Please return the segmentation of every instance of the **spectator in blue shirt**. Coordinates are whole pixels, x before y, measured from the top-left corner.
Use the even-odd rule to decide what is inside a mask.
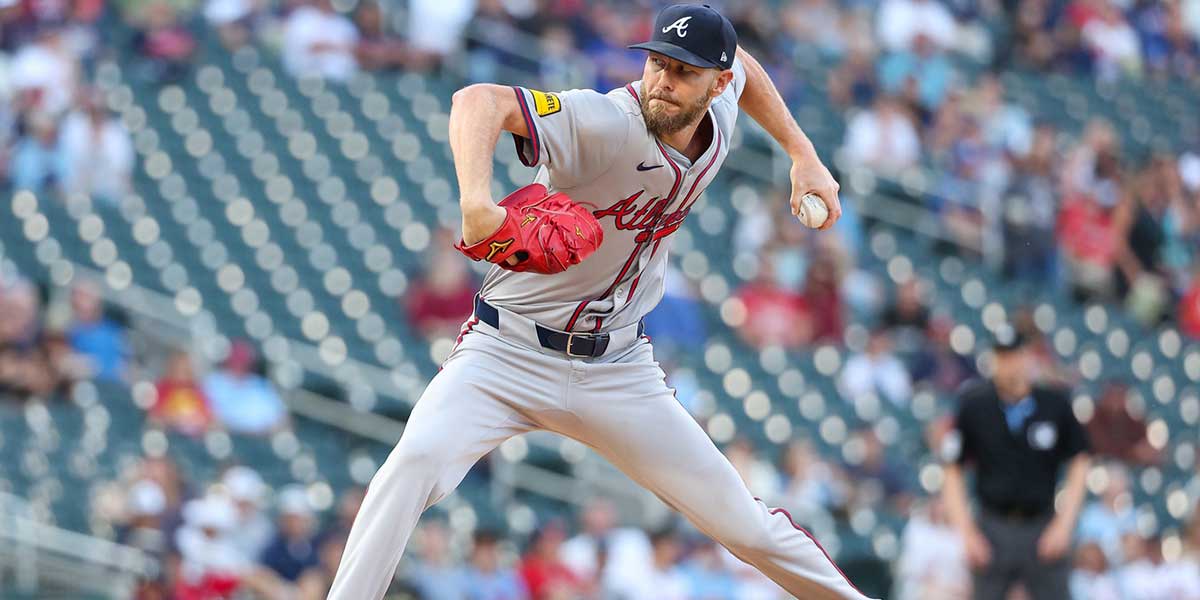
[[[304,489],[298,486],[288,486],[279,493],[279,519],[277,535],[263,551],[259,562],[289,582],[296,582],[305,570],[318,564],[319,559],[315,542],[315,521],[312,508]]]
[[[1130,491],[1127,471],[1124,466],[1114,463],[1107,466],[1104,470],[1106,482],[1099,498],[1087,504],[1081,512],[1077,524],[1077,536],[1079,544],[1094,543],[1103,551],[1109,563],[1119,563],[1127,558],[1122,555],[1121,541],[1124,535],[1137,531],[1136,512]]]
[[[645,317],[645,333],[652,338],[657,349],[664,355],[669,357],[680,351],[703,347],[707,337],[703,308],[694,291],[692,286],[681,272],[673,266],[668,266],[666,274],[664,295],[658,306]]]
[[[67,338],[72,349],[86,360],[94,376],[99,379],[116,381],[125,378],[129,348],[126,333],[121,325],[105,315],[100,290],[95,283],[86,281],[78,284],[72,289],[70,299],[74,320],[67,333]]]
[[[451,549],[450,533],[444,523],[439,521],[431,521],[422,525],[417,536],[417,552],[411,565],[410,575],[406,578],[419,592],[419,597],[423,600],[460,600],[466,597],[470,588],[467,584],[465,574],[456,561]]]
[[[879,78],[886,92],[895,94],[904,91],[910,78],[916,83],[916,99],[922,108],[929,111],[937,110],[954,80],[954,69],[945,54],[938,49],[929,38],[923,35],[917,35],[911,50],[899,51],[887,55],[879,62]]]
[[[528,591],[514,568],[502,566],[498,550],[499,538],[496,533],[483,529],[476,531],[468,565],[464,568],[463,575],[467,590],[467,600],[523,600],[529,597]]]
[[[57,147],[56,126],[52,116],[39,112],[31,114],[25,121],[26,134],[18,140],[12,149],[8,168],[14,187],[39,193],[49,188],[56,182],[61,166],[62,160]]]
[[[245,434],[268,434],[286,427],[288,423],[286,406],[271,383],[252,370],[256,360],[255,351],[246,341],[234,341],[223,368],[210,373],[203,381],[203,390],[218,420],[231,432]]]
[[[720,598],[738,598],[738,582],[735,576],[723,565],[720,554],[723,550],[710,540],[698,539],[690,556],[683,565],[683,574],[687,578],[690,597],[705,600],[714,600]]]

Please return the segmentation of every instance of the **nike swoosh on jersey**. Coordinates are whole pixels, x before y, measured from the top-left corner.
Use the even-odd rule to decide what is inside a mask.
[[[638,164],[636,168],[639,171],[646,171],[655,169],[665,166],[661,164],[649,166],[645,166],[644,161]]]

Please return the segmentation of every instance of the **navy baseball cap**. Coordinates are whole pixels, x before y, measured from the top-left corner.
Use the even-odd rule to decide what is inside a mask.
[[[666,8],[657,16],[651,41],[628,46],[632,49],[641,49],[656,52],[696,67],[727,69],[732,67],[737,45],[737,34],[729,20],[708,5],[676,4]]]

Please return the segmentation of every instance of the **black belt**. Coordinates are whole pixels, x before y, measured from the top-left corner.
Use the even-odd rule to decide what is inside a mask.
[[[589,333],[564,332],[544,327],[535,323],[535,327],[538,340],[542,347],[564,353],[572,357],[586,357],[593,358],[601,356],[606,352],[610,341],[610,336],[606,333],[593,334]],[[480,297],[476,295],[475,304],[475,316],[481,321],[499,330],[499,311]],[[644,324],[639,320],[638,327],[638,337],[642,335]]]
[[[1015,505],[1003,506],[999,506],[983,504],[982,508],[991,515],[1005,520],[1014,521],[1035,521],[1050,515],[1052,511],[1048,508],[1042,507],[1035,508],[1026,506]]]

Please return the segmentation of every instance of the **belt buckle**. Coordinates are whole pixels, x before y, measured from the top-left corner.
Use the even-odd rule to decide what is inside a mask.
[[[577,335],[581,337],[586,337],[586,334],[581,334],[577,332],[569,332],[565,352],[569,357],[592,357],[592,354],[588,353],[587,354],[581,353],[577,354],[572,351],[574,341]]]

